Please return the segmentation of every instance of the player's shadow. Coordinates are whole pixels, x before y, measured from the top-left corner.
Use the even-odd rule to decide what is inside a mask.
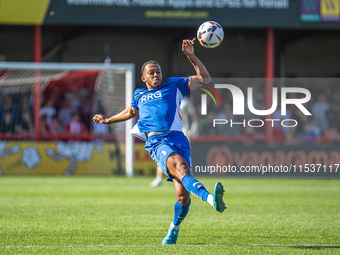
[[[291,246],[291,248],[300,249],[310,249],[314,250],[331,249],[339,249],[340,247],[340,245],[305,245],[301,246]]]

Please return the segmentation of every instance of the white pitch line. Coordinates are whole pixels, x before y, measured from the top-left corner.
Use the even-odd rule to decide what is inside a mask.
[[[127,247],[167,247],[161,244],[129,245],[102,245],[98,244],[100,245],[38,245],[14,246],[16,245],[8,246],[0,246],[0,248],[5,248],[9,249],[14,248],[62,248],[83,247],[87,247],[89,248],[96,247],[112,248]],[[224,246],[228,247],[235,246],[245,246],[257,247],[255,246],[264,247],[308,247],[312,246],[317,247],[322,247],[326,248],[329,246],[339,246],[340,249],[340,244],[228,244],[178,244],[175,246],[190,246],[194,247],[203,246]]]

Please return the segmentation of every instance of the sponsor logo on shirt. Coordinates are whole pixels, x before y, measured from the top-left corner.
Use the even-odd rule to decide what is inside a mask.
[[[152,93],[148,93],[145,95],[141,97],[141,104],[147,103],[152,101],[161,99],[162,98],[162,94],[161,91],[159,91]]]

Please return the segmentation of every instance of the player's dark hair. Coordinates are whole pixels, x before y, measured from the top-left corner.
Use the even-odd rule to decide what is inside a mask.
[[[141,71],[141,75],[143,75],[146,65],[151,64],[155,64],[159,66],[161,65],[156,61],[152,60],[150,60],[146,62],[142,65]]]

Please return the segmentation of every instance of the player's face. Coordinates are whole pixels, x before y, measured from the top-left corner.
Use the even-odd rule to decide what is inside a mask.
[[[142,81],[146,83],[148,89],[151,89],[156,88],[160,86],[162,82],[162,75],[160,66],[156,64],[146,64],[142,78]]]

